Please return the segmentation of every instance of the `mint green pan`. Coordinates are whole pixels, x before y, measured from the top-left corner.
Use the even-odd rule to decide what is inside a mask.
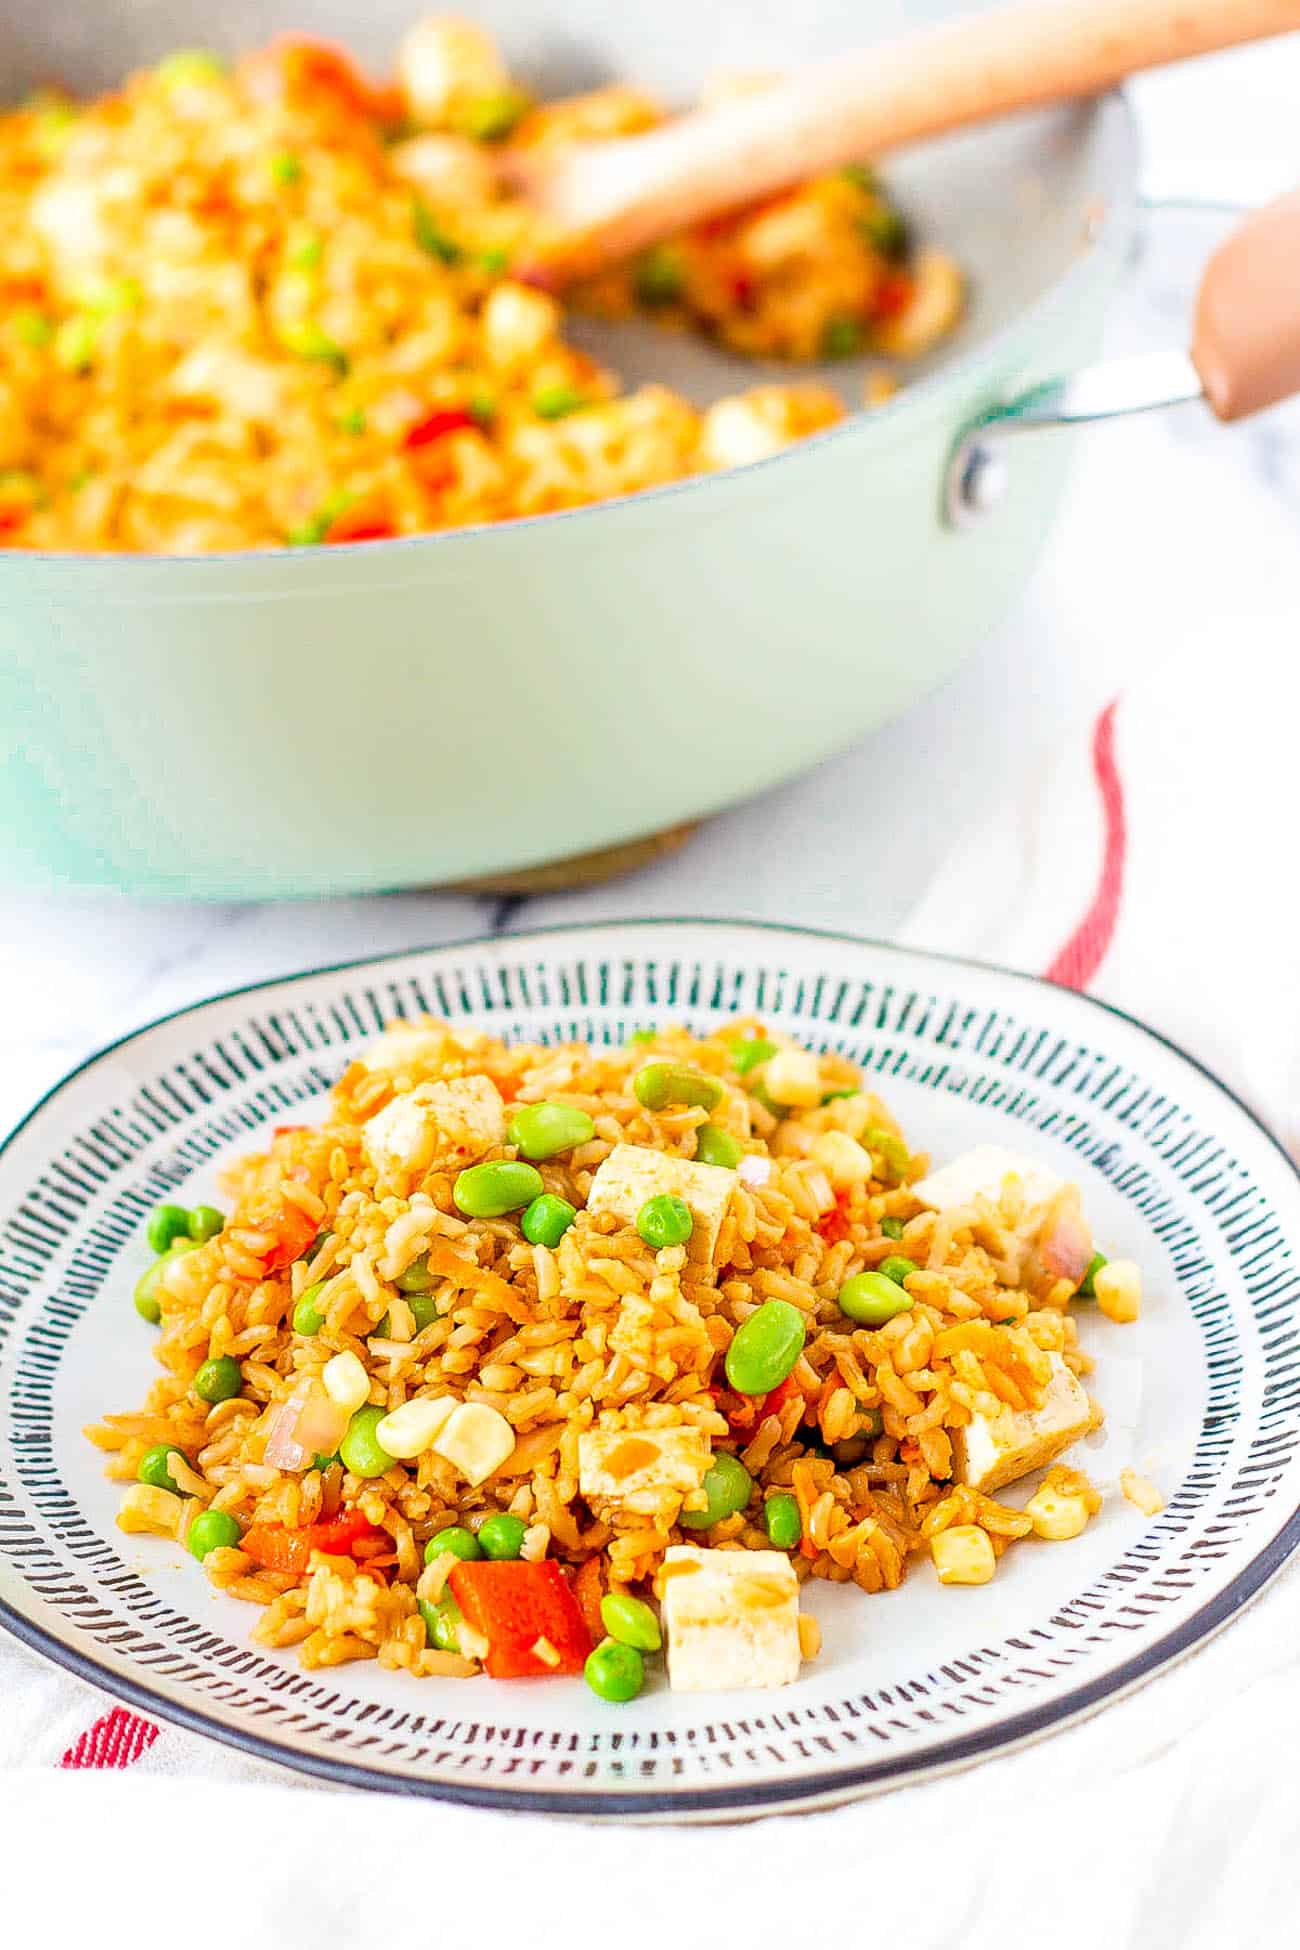
[[[710,813],[786,778],[890,719],[947,676],[1013,604],[1052,521],[1069,438],[1026,442],[996,516],[964,529],[943,516],[944,475],[960,438],[988,409],[1091,358],[1135,225],[1136,150],[1127,105],[1116,97],[941,143],[897,160],[889,179],[923,233],[958,253],[972,274],[973,304],[959,340],[899,398],[763,463],[570,513],[398,541],[196,558],[0,556],[0,877],[18,885],[226,899],[328,894],[436,882],[552,861]],[[684,98],[711,69],[773,65],[862,40],[861,8],[841,0],[773,10],[757,0],[658,0],[654,10],[568,0],[561,12],[531,0],[471,4],[526,75],[549,92],[618,74]],[[179,0],[96,9],[92,50],[83,0],[49,0],[6,28],[13,93],[54,73],[88,89],[175,46],[215,40],[234,51],[288,28],[346,39],[376,65],[386,61],[419,0],[375,0],[362,27],[343,0],[236,0],[218,19]],[[635,378],[652,370],[701,399],[753,382],[754,371],[713,351],[633,334],[601,343],[609,362]],[[911,4],[876,10],[881,33],[953,8]]]

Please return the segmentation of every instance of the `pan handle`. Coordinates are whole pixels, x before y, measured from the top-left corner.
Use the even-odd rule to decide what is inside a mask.
[[[1102,363],[1045,383],[986,410],[958,439],[945,470],[942,514],[950,527],[974,527],[1002,501],[1008,480],[1007,442],[1026,434],[1148,412],[1204,398],[1221,422],[1243,418],[1300,392],[1300,190],[1252,212],[1212,255],[1200,284],[1190,351],[1168,351]]]

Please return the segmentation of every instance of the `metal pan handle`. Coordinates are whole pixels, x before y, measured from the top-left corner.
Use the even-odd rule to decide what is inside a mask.
[[[964,431],[953,449],[943,480],[943,515],[949,526],[961,529],[976,525],[1001,503],[1008,479],[1008,443],[1027,434],[1151,411],[1204,398],[1221,422],[1243,418],[1300,392],[1300,192],[1296,190],[1250,214],[1211,256],[1199,288],[1190,351],[1173,350],[1102,363],[1035,387],[986,411]]]

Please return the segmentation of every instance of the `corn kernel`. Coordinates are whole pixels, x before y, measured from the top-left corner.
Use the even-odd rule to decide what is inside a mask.
[[[1111,1260],[1098,1270],[1094,1277],[1094,1291],[1099,1310],[1112,1321],[1126,1323],[1138,1319],[1141,1310],[1142,1285],[1140,1269],[1133,1261]]]
[[[780,1049],[768,1062],[763,1073],[763,1081],[770,1098],[783,1105],[800,1108],[812,1108],[820,1105],[823,1092],[819,1059],[812,1053],[796,1049]]]
[[[1131,1469],[1126,1468],[1120,1471],[1120,1487],[1125,1498],[1146,1515],[1153,1516],[1161,1513],[1165,1507],[1164,1499],[1154,1483],[1148,1478]]]
[[[353,1351],[346,1351],[333,1357],[326,1365],[322,1373],[322,1382],[327,1394],[336,1405],[352,1414],[369,1400],[370,1380],[365,1368],[358,1356]]]
[[[955,1525],[931,1538],[932,1557],[941,1584],[981,1585],[990,1581],[994,1575],[996,1560],[991,1539],[984,1530],[974,1525]]]
[[[515,1448],[515,1436],[506,1418],[488,1404],[466,1403],[456,1407],[439,1432],[433,1445],[437,1453],[455,1466],[473,1487],[485,1480],[509,1458]]]
[[[178,1535],[178,1517],[186,1507],[185,1500],[162,1488],[139,1483],[130,1486],[123,1495],[117,1518],[117,1526],[126,1533],[157,1535],[174,1538]]]
[[[1047,1540],[1062,1541],[1077,1537],[1087,1525],[1089,1514],[1084,1496],[1067,1494],[1044,1484],[1025,1505],[1026,1514],[1032,1518],[1034,1534]]]
[[[433,1446],[434,1440],[454,1412],[458,1404],[453,1396],[436,1398],[422,1397],[410,1400],[388,1414],[376,1426],[375,1435],[382,1447],[396,1459],[411,1460]]]

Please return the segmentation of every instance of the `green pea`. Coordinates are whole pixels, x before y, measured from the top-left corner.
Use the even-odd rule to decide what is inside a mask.
[[[428,1294],[436,1283],[436,1276],[430,1272],[426,1256],[420,1255],[397,1278],[394,1283],[398,1291],[407,1296]]]
[[[203,1244],[220,1234],[225,1224],[225,1216],[218,1209],[208,1205],[200,1205],[190,1209],[188,1216],[188,1237],[197,1244]]]
[[[681,1526],[690,1529],[707,1529],[747,1507],[753,1492],[753,1479],[739,1459],[728,1451],[720,1451],[714,1458],[703,1480],[702,1488],[708,1504],[703,1510],[682,1510],[678,1520]]]
[[[888,204],[881,202],[859,219],[859,226],[864,237],[875,250],[891,262],[898,262],[907,256],[910,240],[908,225],[901,213]]]
[[[270,172],[273,182],[278,186],[287,187],[299,181],[303,173],[303,166],[301,160],[291,152],[279,152],[270,159]]]
[[[775,1388],[793,1371],[805,1344],[806,1326],[803,1314],[788,1301],[771,1299],[763,1302],[737,1329],[726,1354],[725,1370],[728,1381],[739,1393],[762,1396]]]
[[[412,227],[416,243],[428,254],[446,264],[454,264],[464,256],[461,246],[440,226],[423,200],[417,196],[412,202]]]
[[[647,306],[656,307],[673,303],[682,295],[685,284],[685,268],[679,252],[660,244],[645,252],[637,262],[634,273],[634,287],[637,299]]]
[[[195,1392],[201,1399],[213,1404],[217,1404],[238,1396],[242,1388],[242,1377],[238,1361],[226,1354],[204,1362],[197,1371],[192,1384]]]
[[[690,1209],[682,1199],[674,1195],[659,1194],[645,1201],[636,1215],[636,1230],[645,1243],[655,1250],[682,1245],[691,1238],[694,1222]]]
[[[600,1606],[601,1620],[610,1638],[622,1645],[632,1647],[642,1653],[659,1651],[663,1643],[659,1620],[649,1605],[625,1591],[610,1591],[603,1596]]]
[[[869,1128],[864,1132],[860,1141],[867,1150],[881,1159],[890,1175],[901,1182],[905,1178],[910,1162],[910,1154],[905,1143],[893,1133],[879,1128]]]
[[[158,1444],[146,1450],[137,1467],[137,1479],[142,1483],[178,1494],[182,1493],[170,1473],[170,1456],[180,1456],[183,1462],[189,1462],[184,1452],[174,1445]]]
[[[456,119],[457,131],[483,143],[497,142],[509,135],[528,110],[529,98],[521,89],[507,87],[476,98],[467,104]]]
[[[590,1652],[584,1666],[584,1675],[591,1690],[603,1699],[615,1703],[622,1703],[634,1699],[643,1690],[645,1674],[642,1653],[634,1647],[608,1637]]]
[[[24,307],[13,313],[11,319],[12,327],[20,342],[34,349],[42,349],[54,338],[55,326],[52,319],[35,307]]]
[[[414,1331],[417,1335],[438,1316],[436,1301],[432,1293],[416,1293],[406,1297],[412,1316]],[[367,1337],[382,1340],[391,1337],[392,1327],[390,1311],[386,1311],[369,1331]]]
[[[422,1599],[417,1602],[426,1627],[427,1640],[430,1646],[446,1652],[459,1653],[460,1648],[458,1628],[462,1621],[462,1614],[455,1598],[448,1594],[436,1603]]]
[[[217,54],[207,49],[194,48],[174,51],[160,62],[155,71],[157,79],[169,87],[173,86],[209,82],[225,76],[227,64]]]
[[[544,1193],[529,1204],[521,1218],[521,1229],[526,1240],[533,1244],[554,1248],[577,1217],[576,1207],[556,1194]]]
[[[734,1169],[744,1155],[743,1145],[731,1134],[718,1126],[707,1123],[696,1130],[696,1162]]]
[[[862,351],[865,339],[864,329],[860,321],[850,316],[841,316],[828,319],[821,334],[820,353],[822,358],[828,360],[841,360],[855,357]]]
[[[779,1549],[792,1550],[798,1547],[802,1538],[802,1521],[797,1500],[793,1495],[782,1492],[768,1498],[764,1511],[765,1525],[770,1542]]]
[[[292,1321],[294,1331],[305,1336],[313,1336],[321,1330],[324,1317],[316,1303],[327,1282],[322,1280],[314,1283],[304,1290],[293,1310]]]
[[[766,1038],[756,1037],[732,1043],[731,1048],[733,1067],[739,1075],[745,1075],[760,1064],[764,1063],[777,1053],[777,1045]]]
[[[633,1030],[627,1038],[628,1043],[646,1044],[655,1042],[659,1033],[654,1027],[644,1027]]]
[[[878,1269],[885,1277],[901,1286],[909,1276],[920,1270],[914,1261],[902,1255],[891,1255],[882,1261]]]
[[[1077,1290],[1077,1298],[1095,1299],[1095,1276],[1107,1263],[1107,1256],[1097,1251],[1091,1258]]]
[[[909,1310],[913,1304],[905,1290],[882,1273],[869,1271],[854,1275],[842,1285],[838,1298],[839,1307],[849,1318],[862,1325],[879,1328],[896,1316]]]
[[[883,1236],[895,1241],[901,1240],[905,1229],[905,1222],[901,1219],[894,1217],[884,1217],[879,1224]]]
[[[641,1105],[652,1111],[662,1111],[673,1105],[698,1106],[709,1112],[714,1111],[725,1093],[722,1084],[714,1078],[694,1070],[666,1062],[646,1064],[636,1075],[633,1085],[634,1094]]]
[[[155,1287],[162,1271],[177,1257],[197,1249],[197,1242],[184,1238],[177,1238],[153,1263],[137,1281],[134,1291],[134,1303],[137,1313],[151,1324],[158,1325],[161,1318],[161,1308]]]
[[[374,1478],[382,1475],[393,1466],[395,1459],[382,1447],[375,1432],[388,1411],[384,1407],[366,1404],[359,1409],[352,1416],[339,1448],[340,1460],[351,1473],[362,1478]]]
[[[472,1218],[491,1218],[504,1216],[529,1204],[545,1190],[541,1175],[532,1165],[521,1161],[490,1160],[468,1168],[459,1174],[453,1186],[453,1199],[459,1211]]]
[[[528,1160],[544,1160],[589,1141],[595,1134],[595,1123],[585,1111],[560,1104],[538,1103],[519,1107],[509,1124],[507,1134],[510,1143],[516,1146]]]
[[[533,412],[540,418],[546,420],[559,419],[580,410],[589,403],[585,395],[573,386],[563,383],[555,383],[538,388],[532,398]]]
[[[490,1515],[480,1526],[477,1535],[477,1541],[483,1554],[489,1559],[501,1561],[519,1559],[527,1528],[522,1518],[507,1512]]]
[[[214,1549],[236,1547],[242,1534],[240,1524],[230,1513],[221,1510],[209,1509],[197,1514],[189,1525],[186,1540],[188,1548],[200,1562]]]
[[[147,1242],[156,1255],[163,1255],[177,1238],[188,1236],[189,1222],[189,1213],[187,1209],[175,1203],[162,1203],[155,1207],[148,1218],[145,1230]]]
[[[433,1562],[435,1558],[449,1552],[463,1561],[473,1561],[483,1558],[484,1552],[474,1534],[463,1526],[451,1526],[437,1533],[425,1546],[424,1557],[426,1564]]]

